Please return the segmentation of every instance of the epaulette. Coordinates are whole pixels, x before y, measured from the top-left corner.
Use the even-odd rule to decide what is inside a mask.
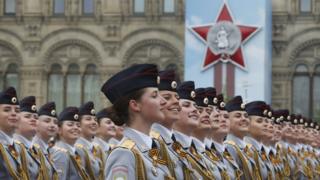
[[[38,149],[40,149],[40,145],[38,144],[33,144],[34,147]]]
[[[15,143],[19,145],[22,145],[23,143],[18,140],[14,140],[14,144]]]
[[[161,134],[153,130],[151,130],[149,134],[152,138],[159,139],[161,135],[159,135]]]
[[[119,147],[126,148],[131,150],[135,145],[135,142],[129,139],[127,139],[125,140],[119,144]]]
[[[235,142],[230,140],[228,140],[223,143],[228,144],[233,146],[237,146]]]
[[[84,148],[82,144],[75,144],[75,147],[83,149]]]
[[[59,147],[54,147],[56,150],[61,151],[65,153],[69,152],[68,151],[67,149]]]

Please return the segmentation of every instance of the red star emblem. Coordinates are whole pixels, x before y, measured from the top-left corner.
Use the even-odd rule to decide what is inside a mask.
[[[195,33],[197,37],[204,41],[207,46],[206,53],[204,61],[203,68],[207,68],[207,67],[216,63],[220,61],[220,60],[225,61],[227,60],[241,68],[245,68],[245,65],[242,50],[242,46],[258,29],[257,27],[241,25],[234,25],[239,29],[241,36],[241,42],[240,46],[236,49],[234,53],[230,54],[218,53],[215,54],[208,46],[208,38],[207,40],[208,33],[213,25],[199,25],[201,26],[196,26],[190,27],[191,31]],[[233,19],[226,4],[224,4],[217,18],[216,23],[222,22],[222,21],[226,22],[230,22],[233,23]]]

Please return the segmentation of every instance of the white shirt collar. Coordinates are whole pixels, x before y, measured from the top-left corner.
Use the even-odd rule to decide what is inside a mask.
[[[153,142],[151,137],[139,131],[132,128],[129,128],[132,130],[137,133],[146,144],[150,149],[152,148],[152,144]]]
[[[75,153],[76,149],[75,147],[70,145],[71,144],[66,143],[65,143],[67,147],[68,145],[68,148],[70,148],[73,154]]]
[[[211,148],[213,142],[212,139],[206,138],[204,140],[205,147],[206,146],[209,148]]]
[[[215,146],[217,151],[220,152],[224,152],[225,150],[225,145],[223,144],[221,144],[217,142],[214,140],[211,141],[213,142]]]
[[[26,138],[23,136],[19,134],[15,134],[14,135],[15,138],[15,135],[20,137],[18,138],[20,138],[23,140],[23,144],[24,144],[26,148],[30,148],[31,146],[31,141]]]
[[[185,134],[178,131],[175,131],[173,132],[179,136],[181,136],[181,137],[185,142],[185,144],[183,145],[187,146],[188,149],[190,147],[192,142],[192,138],[190,136],[186,135]]]

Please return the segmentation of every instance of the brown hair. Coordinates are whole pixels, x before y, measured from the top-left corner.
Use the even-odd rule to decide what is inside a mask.
[[[129,118],[129,108],[128,110],[130,100],[140,100],[141,97],[145,91],[144,89],[139,89],[141,90],[137,90],[129,94],[118,99],[110,108],[111,115],[110,118],[117,126],[121,126],[124,124],[128,124]]]

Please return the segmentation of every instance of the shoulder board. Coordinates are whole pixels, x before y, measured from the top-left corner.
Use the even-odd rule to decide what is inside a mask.
[[[40,145],[38,144],[33,144],[34,147],[38,149],[40,149]]]
[[[23,144],[18,140],[14,140],[14,142],[20,145]]]
[[[250,150],[253,146],[253,145],[249,143],[247,143],[246,145]]]
[[[81,144],[75,144],[75,147],[78,148],[83,149],[85,147]]]
[[[161,134],[153,130],[151,130],[149,134],[152,138],[159,139],[161,135],[159,135]]]
[[[230,140],[228,140],[223,143],[228,144],[233,146],[237,146],[235,142]]]
[[[58,149],[56,150],[61,151],[67,153],[69,151],[67,149],[59,147],[55,147],[55,149]]]
[[[131,150],[135,145],[135,142],[131,140],[127,139],[125,140],[121,143],[120,142],[119,147],[126,148]]]

